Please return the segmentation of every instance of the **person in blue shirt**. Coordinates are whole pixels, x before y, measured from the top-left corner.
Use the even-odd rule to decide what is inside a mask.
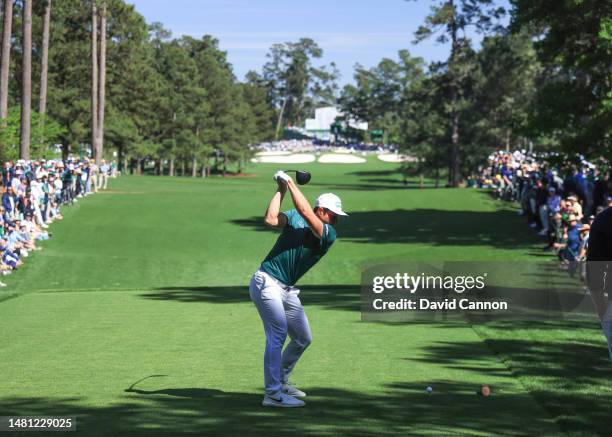
[[[12,186],[8,186],[7,191],[3,194],[2,199],[2,205],[9,216],[13,215],[15,213],[17,201],[16,197],[14,194]]]
[[[578,263],[578,258],[582,241],[580,231],[582,226],[574,215],[570,215],[569,220],[569,224],[567,232],[567,237],[565,247],[560,254],[564,262],[563,267],[566,267],[569,272],[572,276],[575,274]]]

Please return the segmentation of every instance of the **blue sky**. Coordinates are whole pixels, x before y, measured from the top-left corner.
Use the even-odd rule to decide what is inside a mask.
[[[432,40],[412,45],[413,34],[429,12],[432,2],[427,0],[407,1],[401,0],[174,0],[126,0],[134,5],[149,23],[156,21],[162,22],[175,36],[188,35],[198,38],[207,33],[219,39],[221,49],[227,51],[237,77],[242,80],[245,74],[252,69],[259,72],[266,61],[266,53],[273,43],[295,41],[302,37],[309,37],[315,40],[324,51],[323,63],[334,61],[340,70],[342,84],[352,81],[352,73],[356,62],[368,67],[376,65],[383,57],[395,58],[399,49],[407,49],[415,56],[423,57],[428,62],[446,59],[449,48]],[[507,0],[499,0],[500,4],[507,5]]]

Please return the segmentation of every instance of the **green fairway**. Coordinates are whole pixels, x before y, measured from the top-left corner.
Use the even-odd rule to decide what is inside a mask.
[[[473,327],[466,322],[393,324],[360,322],[359,285],[362,265],[377,261],[542,260],[541,242],[513,211],[478,190],[405,187],[394,165],[370,158],[367,164],[303,164],[314,178],[303,190],[310,199],[329,190],[339,195],[350,217],[338,225],[338,240],[327,256],[300,281],[301,296],[313,330],[313,342],[296,368],[293,380],[308,393],[306,408],[277,411],[262,408],[264,334],[259,317],[248,295],[248,280],[276,239],[276,233],[262,227],[262,217],[276,185],[270,177],[280,166],[261,164],[247,168],[247,176],[206,179],[125,176],[110,181],[108,192],[86,198],[63,210],[66,219],[51,226],[52,239],[27,259],[24,268],[5,279],[8,286],[0,291],[0,414],[77,416],[77,430],[90,435],[188,431],[211,435],[560,435],[610,435],[612,399],[612,366],[597,322],[492,323]],[[483,382],[494,387],[489,399],[474,394]],[[287,197],[284,210],[293,207]]]

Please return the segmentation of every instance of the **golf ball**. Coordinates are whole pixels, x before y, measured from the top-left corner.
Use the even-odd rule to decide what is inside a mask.
[[[428,393],[432,393],[433,390],[431,386],[429,386],[426,388],[426,392]]]

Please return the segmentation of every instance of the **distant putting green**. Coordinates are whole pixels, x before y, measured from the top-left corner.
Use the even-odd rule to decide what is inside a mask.
[[[612,425],[612,370],[597,322],[499,323],[472,327],[468,323],[404,324],[360,323],[359,284],[362,265],[371,261],[542,260],[541,243],[514,212],[477,190],[406,187],[393,164],[369,158],[366,164],[298,164],[312,173],[312,182],[303,189],[310,199],[328,190],[340,195],[351,218],[338,225],[339,240],[322,262],[301,280],[302,298],[312,326],[314,340],[295,370],[294,380],[308,395],[306,408],[279,411],[261,408],[264,337],[260,319],[248,296],[247,282],[275,240],[275,232],[262,228],[261,219],[275,186],[271,176],[280,164],[256,164],[241,177],[203,179],[129,176],[111,180],[107,193],[91,196],[64,210],[65,220],[52,225],[53,238],[28,259],[24,268],[5,279],[9,286],[0,292],[0,415],[77,415],[77,430],[87,435],[109,435],[196,432],[206,435],[478,435],[608,435]],[[474,394],[483,382],[493,387],[493,395],[485,399]]]

